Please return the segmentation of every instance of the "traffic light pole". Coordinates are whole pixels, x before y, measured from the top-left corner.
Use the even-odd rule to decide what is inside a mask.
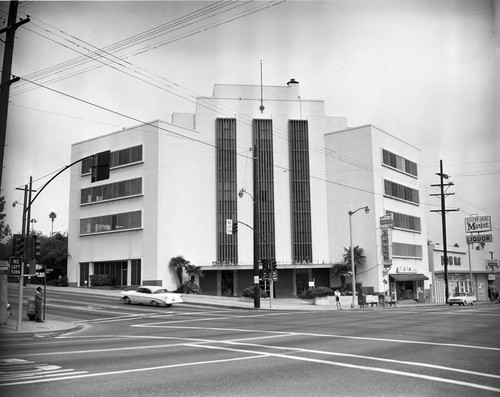
[[[23,247],[20,275],[19,279],[18,302],[18,306],[17,321],[16,330],[21,331],[22,318],[23,312],[23,293],[24,271],[24,254],[25,250]],[[29,186],[25,185],[24,190],[23,210],[22,225],[22,233],[23,239],[26,235],[26,211],[28,196],[28,187]],[[30,179],[30,186],[31,184],[31,177]]]

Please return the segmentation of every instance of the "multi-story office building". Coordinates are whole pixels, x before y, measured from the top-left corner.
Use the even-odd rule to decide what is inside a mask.
[[[364,287],[371,288],[377,293],[390,294],[397,300],[424,298],[429,295],[430,283],[427,250],[426,216],[424,207],[420,203],[418,169],[421,153],[419,149],[371,125],[341,130],[326,134],[325,139],[327,172],[326,177],[329,203],[328,210],[330,251],[333,258],[340,259],[343,254],[343,247],[349,247],[349,218],[351,218],[353,245],[363,248],[366,258],[366,264],[356,267],[356,281],[361,282]],[[393,228],[383,229],[380,218],[392,217]],[[366,206],[370,207],[369,215],[362,211],[349,215],[349,213]],[[384,241],[389,241],[388,245],[384,249]]]
[[[254,206],[256,202],[258,228],[257,247],[259,259],[276,259],[278,271],[275,293],[277,297],[292,296],[303,290],[314,280],[315,285],[333,286],[339,281],[332,276],[333,263],[342,261],[342,247],[347,246],[347,208],[360,202],[354,193],[350,199],[332,189],[339,176],[332,167],[345,166],[358,156],[365,162],[367,151],[380,152],[367,169],[358,167],[344,184],[355,187],[361,185],[370,201],[362,200],[364,205],[372,205],[380,216],[391,210],[397,223],[406,222],[393,234],[403,254],[398,274],[413,267],[422,275],[422,251],[415,252],[426,232],[407,222],[416,222],[419,210],[413,154],[405,162],[410,168],[400,169],[402,156],[411,146],[380,131],[376,140],[363,142],[364,152],[359,152],[359,132],[379,131],[370,127],[348,130],[345,118],[327,117],[323,100],[302,100],[297,82],[292,79],[286,86],[215,85],[212,97],[198,97],[195,114],[173,114],[171,124],[160,120],[74,144],[71,151],[73,161],[104,150],[111,150],[111,170],[109,180],[91,184],[89,161],[83,161],[81,169],[72,169],[71,180],[68,277],[73,284],[84,286],[90,274],[113,274],[116,285],[158,284],[172,290],[179,284],[175,270],[169,267],[170,258],[182,255],[194,265],[201,266],[205,276],[198,280],[204,294],[239,295],[244,288],[253,285]],[[360,281],[377,292],[384,288],[379,260],[376,216],[371,217],[356,225],[355,244],[365,248],[370,264],[366,269],[358,269]],[[417,203],[412,202],[413,197],[395,197],[393,206],[384,204],[403,189],[408,177],[413,183],[405,187],[417,193]],[[226,234],[227,219],[238,221],[238,233]],[[371,174],[371,184],[365,186],[356,176],[357,171]],[[353,146],[335,141],[342,136],[356,141]],[[336,155],[350,150],[349,159]],[[361,222],[361,214],[356,214],[352,222]],[[358,238],[363,227],[365,239]],[[413,211],[402,210],[409,205]]]

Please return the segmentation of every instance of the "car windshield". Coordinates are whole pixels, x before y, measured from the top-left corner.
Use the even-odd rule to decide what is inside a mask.
[[[458,297],[462,296],[466,296],[468,295],[464,292],[457,292],[459,293],[455,293],[454,296]]]

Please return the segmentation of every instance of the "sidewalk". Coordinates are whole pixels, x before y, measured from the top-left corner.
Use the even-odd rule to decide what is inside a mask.
[[[20,330],[17,330],[17,313],[12,313],[8,320],[6,325],[0,325],[0,337],[23,336],[38,336],[49,335],[73,331],[82,328],[78,325],[70,322],[64,321],[64,317],[51,315],[46,317],[45,322],[41,323],[28,320],[26,313],[26,301],[33,296],[37,285],[29,285],[24,287],[23,293],[25,302],[24,307]],[[225,308],[230,309],[254,309],[254,300],[251,298],[229,297],[205,295],[195,295],[187,294],[183,296],[185,304]],[[323,306],[315,305],[310,301],[292,298],[278,299],[274,298],[271,302],[267,299],[260,299],[260,310],[299,311],[336,311],[336,306]],[[116,297],[118,302],[121,298],[121,289],[107,289],[68,287],[59,287],[47,286],[47,290],[67,292],[72,292],[76,295],[81,294],[86,294],[98,296]],[[396,308],[407,307],[421,307],[444,304],[424,303],[416,303],[412,301],[399,303]],[[371,307],[362,309],[356,308],[344,307],[344,311],[359,310],[394,310],[394,307]]]

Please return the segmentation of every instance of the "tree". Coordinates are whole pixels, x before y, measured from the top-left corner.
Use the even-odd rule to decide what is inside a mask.
[[[54,221],[57,217],[57,214],[55,212],[51,212],[49,215],[50,220],[51,219],[52,223],[51,234],[51,238],[53,235],[53,227]]]
[[[183,280],[182,274],[183,274],[184,269],[187,269],[187,265],[190,263],[182,256],[178,256],[170,259],[169,266],[173,267],[176,271],[179,279],[179,283],[182,284]]]
[[[191,282],[194,282],[195,276],[204,277],[204,274],[201,268],[201,266],[197,266],[193,265],[188,262],[188,263],[185,268],[186,271],[189,276],[190,276]]]
[[[12,234],[11,230],[8,224],[5,224],[4,219],[6,215],[4,211],[5,209],[5,200],[4,196],[1,196],[0,199],[0,241],[7,237],[10,237]]]
[[[346,270],[341,277],[341,284],[344,288],[345,285],[345,274],[349,274],[352,272],[351,255],[351,247],[348,248],[344,247],[343,262],[343,269]],[[358,246],[354,246],[354,269],[355,271],[357,266],[362,266],[366,264],[366,258],[363,248]],[[344,278],[342,283],[342,277]],[[357,288],[358,283],[356,283]]]
[[[68,249],[68,239],[67,235],[56,232],[51,238],[40,234],[41,243],[40,247],[41,255],[39,262],[45,268],[53,269],[53,271],[47,275],[47,280],[56,279],[60,276],[67,276],[67,260],[69,256]]]

